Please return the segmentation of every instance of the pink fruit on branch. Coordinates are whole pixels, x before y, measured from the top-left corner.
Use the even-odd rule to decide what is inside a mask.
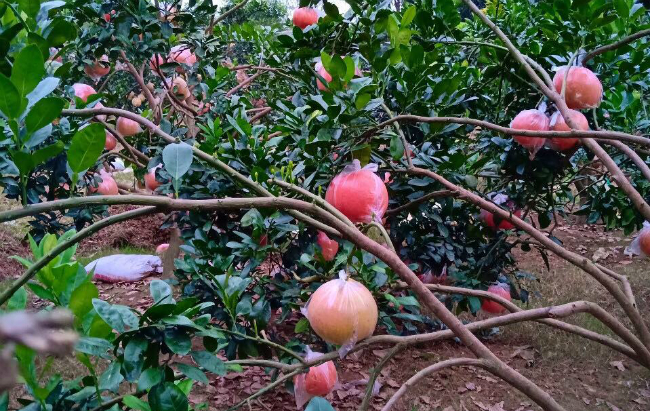
[[[504,283],[496,283],[490,286],[489,286],[487,291],[503,298],[511,302],[510,288],[508,284]],[[508,310],[500,304],[492,300],[484,299],[482,303],[481,309],[487,313],[496,314],[500,314],[504,313]]]
[[[557,151],[564,151],[572,148],[579,143],[579,138],[551,138],[549,141],[549,146]],[[565,121],[564,117],[559,112],[555,112],[551,117],[550,124],[550,129],[553,131],[571,131],[571,129]],[[569,109],[571,120],[578,126],[579,130],[585,131],[590,129],[588,121],[584,115],[580,112],[575,110]]]
[[[322,232],[323,231],[318,231],[317,240],[318,245],[321,247],[321,252],[325,261],[332,261],[335,257],[338,251],[339,246],[338,242],[329,238],[326,233]]]
[[[544,112],[535,109],[521,111],[511,122],[510,127],[514,129],[540,131],[549,131],[549,119]],[[529,151],[531,154],[531,159],[544,145],[547,139],[538,137],[518,136],[513,136],[514,140]]]
[[[118,187],[116,182],[110,173],[103,170],[99,172],[101,180],[97,187],[89,186],[89,193],[97,193],[103,195],[118,195],[119,193]]]
[[[106,132],[105,149],[109,151],[110,151],[116,148],[117,142],[116,138],[110,133],[107,130]]]
[[[75,83],[72,87],[74,91],[75,96],[82,100],[83,102],[87,102],[88,98],[92,95],[97,93],[94,88],[88,85],[81,83]]]
[[[580,109],[595,108],[599,106],[603,96],[603,90],[601,82],[597,77],[590,69],[583,67],[576,67],[572,66],[569,70],[565,92],[565,100],[568,107],[572,109]],[[553,80],[554,87],[557,93],[561,93],[567,67],[562,67],[555,74]]]
[[[102,77],[106,75],[110,72],[110,63],[107,55],[103,55],[100,59],[94,61],[93,65],[87,65],[84,67],[84,71],[92,80],[97,81]]]
[[[142,132],[140,125],[136,121],[123,117],[119,117],[117,120],[116,127],[117,131],[123,136],[132,136],[138,134]]]
[[[318,13],[315,9],[307,7],[303,7],[295,10],[293,14],[293,24],[298,27],[304,30],[305,28],[309,26],[317,23],[319,18]]]

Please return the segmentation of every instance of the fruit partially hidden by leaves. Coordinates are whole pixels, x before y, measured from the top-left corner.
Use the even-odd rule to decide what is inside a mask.
[[[516,228],[510,221],[501,218],[486,210],[481,210],[481,217],[488,227],[495,231],[500,230],[508,230]],[[508,197],[504,194],[497,194],[492,196],[492,201],[499,206],[504,207],[517,217],[521,217],[522,213],[522,210],[518,208],[514,201],[508,199]]]
[[[116,139],[112,134],[107,131],[106,132],[105,149],[109,151],[115,149],[117,144],[117,140]]]
[[[190,66],[194,65],[197,61],[196,55],[191,52],[190,48],[186,45],[177,45],[170,50],[169,60],[176,62],[180,64],[185,64]]]
[[[305,28],[309,26],[317,23],[319,18],[318,13],[315,9],[307,7],[303,7],[295,10],[293,14],[293,24],[298,27],[304,30]]]
[[[512,121],[510,125],[510,128],[521,130],[548,131],[550,122],[546,114],[539,110],[535,109],[521,111]],[[515,135],[514,140],[528,150],[531,154],[532,159],[539,150],[545,144],[546,140],[545,138],[537,137],[519,136]]]
[[[317,240],[318,245],[321,247],[321,252],[325,261],[332,261],[335,257],[338,251],[339,247],[338,242],[329,238],[326,233],[322,231],[318,231]]]
[[[603,94],[603,90],[601,82],[593,72],[587,68],[583,67],[570,67],[568,74],[565,95],[565,100],[568,107],[572,109],[580,109],[595,108],[599,106],[602,100]],[[555,74],[553,81],[556,92],[561,93],[567,68],[562,66]]]
[[[326,193],[326,201],[335,207],[355,223],[369,223],[373,221],[380,222],[388,206],[388,193],[385,184],[375,173],[378,167],[374,164],[368,165],[361,169],[359,160],[355,159],[352,164],[346,166],[344,170],[331,181]]]
[[[88,98],[92,95],[97,93],[94,88],[88,85],[81,83],[75,83],[72,87],[74,91],[75,96],[82,100],[83,102],[87,102]]]
[[[118,195],[119,193],[117,184],[111,174],[103,170],[99,172],[101,180],[97,187],[89,186],[90,193],[97,193],[103,195]]]
[[[162,166],[158,166],[151,169],[146,173],[144,177],[145,185],[146,188],[151,191],[154,191],[162,184],[156,180],[156,174],[155,176],[156,169],[160,168]]]
[[[149,65],[150,69],[156,73],[157,73],[157,69],[159,69],[161,65],[165,63],[165,59],[159,54],[155,54],[155,55],[151,57],[149,61]]]
[[[579,143],[579,138],[551,138],[549,141],[549,146],[557,151],[564,151],[572,148]],[[569,127],[564,118],[559,112],[555,112],[552,116],[550,122],[550,129],[553,131],[571,131],[571,127]],[[579,130],[585,131],[590,129],[587,118],[580,112],[575,110],[570,109],[569,114],[570,118],[577,126]]]
[[[373,334],[378,320],[378,310],[377,305],[370,291],[362,284],[352,279],[347,278],[345,273],[341,272],[338,279],[331,280],[321,285],[313,294],[306,309],[309,322],[316,333],[324,340],[333,344],[351,346]]]
[[[110,72],[110,65],[109,60],[107,55],[103,55],[100,59],[95,61],[92,65],[87,65],[84,67],[84,71],[92,80],[97,81],[102,77],[106,75]]]
[[[117,120],[117,125],[116,127],[118,132],[123,136],[132,136],[138,134],[142,132],[140,125],[136,121],[123,117],[119,117]]]
[[[488,292],[492,293],[501,297],[511,302],[510,288],[508,284],[504,283],[497,283],[488,287]],[[484,299],[482,303],[481,309],[487,313],[496,314],[502,314],[508,310],[500,304],[491,300]]]

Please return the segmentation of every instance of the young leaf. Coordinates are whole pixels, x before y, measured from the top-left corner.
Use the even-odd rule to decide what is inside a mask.
[[[177,363],[179,364],[175,364],[177,369],[186,376],[191,379],[195,381],[206,384],[210,383],[207,377],[201,370],[196,367],[187,364],[181,363]]]
[[[68,153],[68,163],[72,172],[79,173],[93,166],[101,154],[104,148],[106,136],[104,127],[98,123],[94,123],[76,132],[73,138]]]
[[[185,143],[174,143],[166,146],[163,150],[163,161],[166,170],[167,170],[174,180],[178,181],[189,169],[192,163],[193,159],[192,147]]]

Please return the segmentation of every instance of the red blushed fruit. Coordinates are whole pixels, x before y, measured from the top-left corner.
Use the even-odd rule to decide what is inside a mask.
[[[564,151],[572,148],[579,143],[579,138],[552,138],[549,142],[550,147],[557,151]],[[552,115],[550,123],[550,129],[553,131],[571,131],[571,129],[565,121],[564,117],[558,112],[557,112]],[[590,129],[587,118],[580,112],[575,110],[570,109],[569,111],[571,120],[575,123],[579,130],[585,131]]]
[[[305,28],[309,26],[317,23],[319,18],[318,16],[318,12],[314,9],[306,7],[295,9],[293,16],[293,24],[298,27],[304,30]]]
[[[262,246],[262,247],[267,245],[268,243],[268,238],[267,234],[263,234],[259,239],[259,245]]]
[[[650,256],[650,231],[645,231],[641,232],[639,239],[639,245],[643,253]]]
[[[328,188],[326,194],[326,201],[335,207],[350,219],[353,223],[371,223],[373,219],[380,222],[388,206],[388,193],[385,184],[374,172],[362,168],[361,170],[339,174],[333,179]]]
[[[601,82],[592,71],[584,67],[571,67],[568,74],[565,92],[565,100],[568,107],[572,109],[580,109],[595,108],[599,106],[603,95],[603,90]],[[554,87],[557,93],[561,93],[567,67],[562,67],[556,73],[553,79]]]
[[[339,249],[339,245],[337,241],[330,239],[323,231],[318,231],[317,240],[318,245],[321,247],[321,252],[325,261],[332,261],[335,257]]]
[[[494,217],[493,213],[483,210],[481,212],[481,216],[484,221],[488,227],[495,231],[502,230],[510,230],[516,228],[511,222],[507,220]],[[520,218],[522,214],[522,210],[518,209],[514,209],[514,204],[509,204],[509,208],[511,209],[513,215]],[[500,220],[497,227],[495,220]]]
[[[103,15],[104,20],[108,23],[111,19],[111,15],[107,13]]]
[[[316,396],[326,396],[335,386],[337,379],[337,373],[335,365],[332,360],[315,367],[311,367],[305,378],[305,391],[309,394]]]
[[[508,285],[504,283],[498,283],[490,286],[487,291],[494,294],[499,296],[507,300],[507,301],[511,301],[510,291]],[[496,302],[487,299],[483,301],[481,307],[483,311],[493,314],[502,314],[508,310],[500,304]]]
[[[106,132],[105,149],[109,151],[115,149],[116,145],[117,145],[117,141],[113,135],[108,132]]]
[[[549,118],[540,110],[533,109],[531,110],[525,110],[519,113],[512,121],[510,125],[510,128],[521,130],[544,131],[549,131]],[[515,141],[527,149],[528,149],[532,157],[544,145],[546,140],[545,138],[522,136],[513,136]]]

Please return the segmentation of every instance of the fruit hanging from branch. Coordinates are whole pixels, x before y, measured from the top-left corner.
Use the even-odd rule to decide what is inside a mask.
[[[372,335],[378,320],[378,310],[377,305],[370,291],[362,284],[352,279],[348,278],[345,272],[341,271],[338,278],[322,284],[314,293],[303,311],[317,335],[327,342],[343,346],[348,349],[358,342]]]
[[[359,160],[355,159],[352,163],[346,166],[344,170],[331,181],[326,193],[326,201],[336,208],[354,223],[369,223],[373,221],[380,222],[388,206],[388,193],[385,185],[381,178],[376,174],[377,164],[370,164],[361,168]]]
[[[542,110],[533,109],[521,111],[512,121],[510,125],[510,128],[521,130],[548,131],[550,120]],[[518,136],[513,136],[514,140],[529,151],[531,160],[535,155],[544,145],[547,139],[538,137]]]
[[[487,291],[503,298],[511,302],[510,288],[508,284],[499,282],[489,286]],[[492,300],[484,299],[482,303],[481,309],[486,312],[492,314],[500,314],[504,313],[508,310],[500,304]]]
[[[96,82],[104,76],[110,72],[110,65],[109,60],[107,55],[103,55],[100,59],[94,61],[93,65],[87,65],[84,67],[84,71],[92,80]]]
[[[488,227],[495,231],[502,230],[510,230],[516,228],[511,222],[501,218],[486,210],[481,210],[480,217]],[[495,195],[489,195],[494,203],[509,210],[515,217],[521,217],[523,211],[517,207],[514,201],[510,200],[506,194],[497,194]]]
[[[321,249],[322,256],[325,261],[332,261],[335,257],[338,251],[339,247],[338,242],[329,238],[326,233],[322,231],[318,231],[317,242]]]
[[[101,180],[97,187],[90,185],[89,190],[90,193],[97,193],[103,195],[118,195],[119,193],[118,187],[116,182],[111,174],[102,169],[99,173]]]
[[[311,367],[306,374],[300,374],[294,377],[294,393],[296,401],[296,405],[298,409],[302,409],[303,405],[315,396],[319,396],[324,397],[331,392],[338,380],[337,371],[333,361],[329,361],[317,366]],[[318,352],[312,352],[308,346],[305,361],[311,361],[319,359],[323,354]]]
[[[322,62],[318,61],[315,66],[315,70],[318,74],[321,77],[328,83],[332,81],[332,77],[322,64]],[[327,91],[330,89],[317,77],[317,88],[321,91]],[[354,75],[358,77],[363,77],[363,72],[357,67],[355,67],[355,71]],[[347,84],[344,85],[347,87]]]
[[[566,103],[569,108],[578,110],[582,109],[595,108],[599,106],[603,96],[603,90],[601,82],[593,72],[589,68],[572,66],[568,72],[567,83],[565,93],[565,99]],[[561,94],[567,67],[561,67],[554,76],[553,83],[556,91]]]
[[[106,132],[105,149],[109,151],[110,151],[116,148],[117,142],[116,138],[110,133],[107,130]]]
[[[116,127],[117,131],[123,136],[132,136],[138,134],[142,132],[140,125],[136,121],[123,117],[119,117],[117,120]]]
[[[81,83],[75,83],[72,87],[74,91],[75,96],[82,100],[83,102],[87,102],[88,98],[92,95],[97,93],[94,88],[88,85]]]
[[[557,151],[564,151],[572,148],[579,143],[579,138],[551,138],[548,143],[549,147]],[[564,118],[559,112],[555,112],[551,117],[550,122],[550,130],[555,131],[571,131],[571,129],[566,122]],[[580,112],[575,110],[570,109],[569,113],[572,121],[577,125],[579,130],[585,131],[590,129],[587,118]]]
[[[295,10],[293,14],[293,24],[303,30],[309,26],[317,23],[319,18],[317,10],[307,7],[303,7]]]
[[[148,170],[144,177],[145,185],[146,189],[152,191],[154,191],[162,184],[156,180],[156,171],[157,169],[162,167],[162,165],[159,165],[155,167]]]

